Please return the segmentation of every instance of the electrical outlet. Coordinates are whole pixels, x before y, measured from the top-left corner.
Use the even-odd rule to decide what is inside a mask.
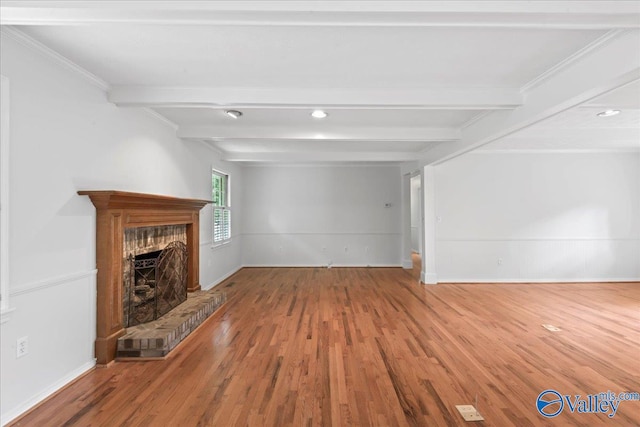
[[[16,358],[20,358],[28,354],[28,338],[29,337],[26,336],[19,338],[17,340],[17,347]]]
[[[503,260],[502,258],[498,258],[497,263],[498,265],[502,265],[503,264]]]

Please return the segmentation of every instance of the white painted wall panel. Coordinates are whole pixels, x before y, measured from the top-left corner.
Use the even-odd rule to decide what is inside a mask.
[[[90,272],[95,268],[95,209],[88,198],[75,194],[80,189],[96,190],[111,189],[194,198],[211,199],[211,165],[232,174],[232,192],[238,191],[242,181],[239,167],[219,162],[215,154],[202,145],[185,143],[176,138],[174,129],[141,109],[117,107],[107,102],[105,93],[73,71],[34,48],[25,46],[2,32],[1,73],[8,78],[11,86],[10,114],[11,126],[10,151],[10,275],[9,282],[10,306],[14,308],[9,321],[2,324],[1,395],[2,423],[11,418],[93,365],[93,344],[95,332],[95,278],[59,283],[58,279]],[[232,243],[215,251],[205,245],[201,249],[202,264],[201,283],[207,288],[241,266],[238,231]],[[201,213],[201,242],[211,242],[211,206],[206,206]],[[15,357],[16,337],[29,336],[30,355],[19,359]],[[233,224],[242,224],[238,214],[234,211]],[[40,283],[58,283],[52,287],[31,286]],[[235,207],[240,211],[242,201],[238,199]]]
[[[498,281],[511,282],[598,281],[636,280],[640,277],[640,240],[539,240],[519,241],[515,240],[481,241],[461,241],[438,241],[437,262],[440,282],[493,282]],[[502,259],[502,265],[497,261]]]
[[[299,266],[398,266],[401,246],[401,234],[343,233],[319,233],[315,234],[305,233],[284,233],[274,234],[244,234],[244,261],[247,266]]]
[[[399,166],[354,166],[336,165],[332,166],[265,166],[245,168],[243,176],[245,183],[243,194],[243,252],[245,265],[312,266],[329,264],[347,266],[386,265],[400,265],[401,249],[401,178]]]
[[[640,279],[640,154],[632,153],[486,153],[466,155],[436,167],[436,215],[441,219],[437,224],[437,268],[439,281],[551,281],[636,280]]]
[[[14,289],[10,296],[11,306],[15,308],[10,321],[2,325],[2,423],[6,422],[25,411],[80,374],[93,366],[93,343],[95,339],[95,320],[95,270],[50,280],[30,283]],[[16,339],[28,336],[28,354],[16,360]]]

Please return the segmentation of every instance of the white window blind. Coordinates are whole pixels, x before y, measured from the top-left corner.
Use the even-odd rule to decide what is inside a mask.
[[[212,169],[212,189],[213,211],[213,238],[214,244],[221,244],[231,239],[231,215],[229,191],[229,175]]]

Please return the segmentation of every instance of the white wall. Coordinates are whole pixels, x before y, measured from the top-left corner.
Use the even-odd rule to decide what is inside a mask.
[[[95,311],[95,210],[89,199],[75,194],[80,189],[113,189],[194,198],[210,199],[210,169],[212,165],[232,174],[235,185],[240,186],[242,181],[238,168],[216,161],[214,153],[201,145],[184,143],[176,138],[174,129],[143,110],[119,108],[107,102],[105,92],[60,62],[2,33],[1,74],[9,79],[11,89],[10,108],[10,231],[9,242],[10,262],[9,305],[15,309],[8,322],[1,324],[1,400],[2,422],[8,421],[94,365]],[[241,265],[238,238],[223,248],[211,250],[211,207],[202,211],[201,225],[202,259],[201,283],[208,288]],[[16,360],[16,338],[29,337],[29,354]]]
[[[336,165],[332,166],[253,166],[244,168],[243,239],[244,264],[250,266],[315,266],[331,264],[335,266],[399,266],[401,262],[401,175],[399,166],[357,166]],[[385,207],[385,203],[391,203],[391,207]]]
[[[640,276],[640,153],[479,153],[466,155],[435,167],[436,203],[436,266],[439,282],[458,281],[545,281],[638,280]]]

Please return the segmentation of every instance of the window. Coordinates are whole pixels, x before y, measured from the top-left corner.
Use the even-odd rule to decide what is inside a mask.
[[[229,182],[229,175],[223,173],[212,169],[212,189],[213,211],[213,240],[214,244],[221,244],[230,240],[231,236],[231,214],[230,205]]]

